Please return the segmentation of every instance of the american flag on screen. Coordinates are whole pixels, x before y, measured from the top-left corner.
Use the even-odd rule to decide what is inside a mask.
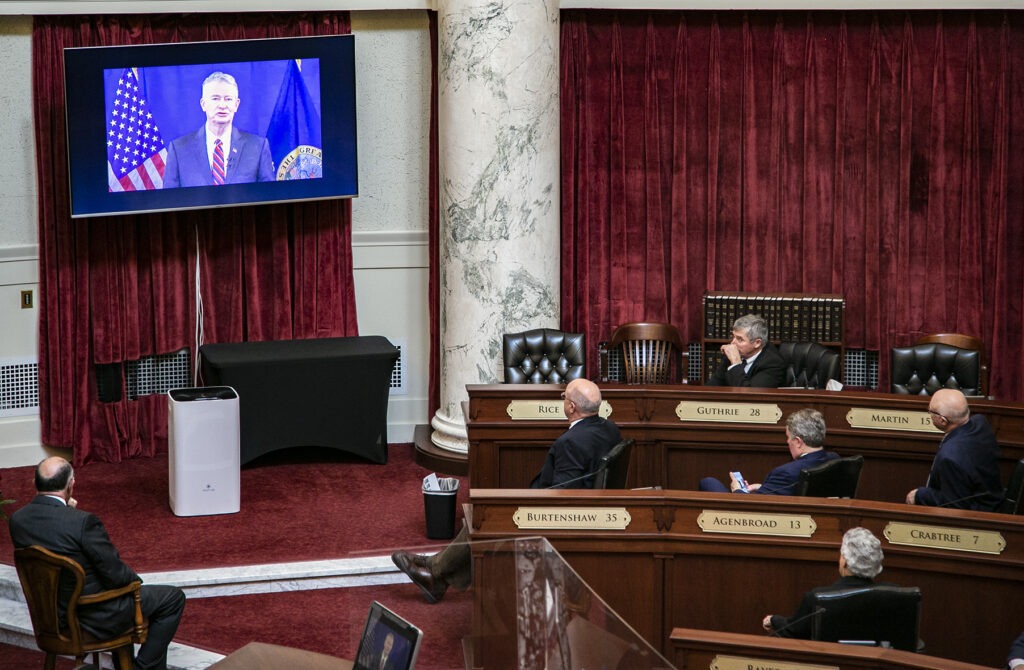
[[[142,94],[137,68],[126,68],[119,79],[114,97],[109,102],[107,132],[108,184],[110,192],[162,189],[166,152],[165,144],[147,101]]]

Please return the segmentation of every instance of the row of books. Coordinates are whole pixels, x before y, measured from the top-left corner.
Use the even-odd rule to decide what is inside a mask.
[[[841,296],[816,296],[708,293],[704,298],[704,325],[705,339],[730,339],[733,324],[738,317],[748,314],[755,314],[765,319],[769,326],[769,338],[774,341],[809,341],[839,343],[843,341],[843,319],[845,302]]]

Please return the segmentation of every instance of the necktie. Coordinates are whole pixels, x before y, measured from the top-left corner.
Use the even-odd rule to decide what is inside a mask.
[[[212,175],[215,184],[220,185],[224,184],[226,175],[224,155],[223,145],[221,139],[216,139],[213,155]]]

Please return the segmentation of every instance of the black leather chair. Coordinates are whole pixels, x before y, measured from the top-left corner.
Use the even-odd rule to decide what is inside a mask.
[[[778,346],[778,350],[786,365],[785,381],[783,386],[816,389],[824,389],[829,379],[841,380],[841,360],[838,352],[814,342],[783,342]]]
[[[851,642],[871,644],[915,652],[924,650],[919,638],[921,591],[916,587],[903,587],[883,585],[872,586],[814,593],[815,612],[820,607],[823,611],[812,620],[812,639],[830,642]]]
[[[630,460],[631,450],[635,440],[627,439],[618,443],[604,456],[600,459],[594,483],[594,489],[625,489]]]
[[[943,388],[960,389],[966,396],[983,396],[986,392],[984,353],[979,339],[968,336],[951,334],[940,334],[921,338],[916,345],[891,349],[891,370],[892,392],[897,394],[930,395]]]
[[[821,465],[800,470],[796,491],[796,495],[812,497],[847,498],[855,497],[864,460],[862,455],[857,455],[832,460]]]
[[[585,338],[583,333],[569,333],[558,330],[544,328],[503,335],[503,349],[504,379],[505,383],[543,383],[562,384],[585,375]]]
[[[1010,479],[1006,490],[1004,499],[997,511],[1006,514],[1024,514],[1024,504],[1021,504],[1024,493],[1024,459],[1020,459],[1016,465]]]

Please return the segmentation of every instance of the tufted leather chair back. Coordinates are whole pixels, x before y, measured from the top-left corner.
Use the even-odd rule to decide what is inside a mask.
[[[543,383],[562,384],[584,376],[585,368],[585,339],[583,333],[567,333],[559,330],[543,328],[503,335],[504,383]]]
[[[891,352],[891,368],[892,392],[898,394],[923,395],[929,396],[943,388],[957,389],[969,396],[985,395],[981,382],[982,352],[939,343],[927,343],[893,348]]]
[[[814,389],[824,389],[829,379],[840,380],[841,361],[839,353],[815,342],[783,342],[777,348],[786,365],[786,373],[784,386]]]

